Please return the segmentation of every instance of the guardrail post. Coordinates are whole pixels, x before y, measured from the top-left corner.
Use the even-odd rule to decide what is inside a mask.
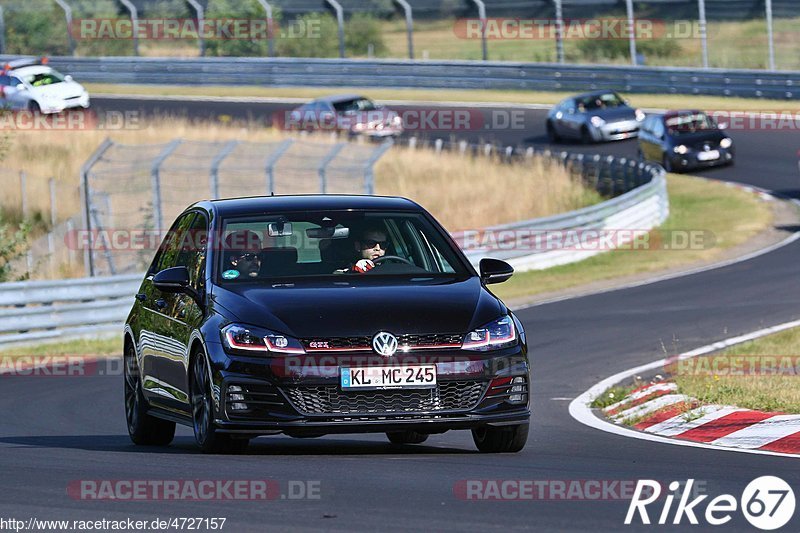
[[[139,56],[138,24],[138,10],[136,6],[129,0],[120,0],[124,7],[129,11],[131,18],[133,35],[132,37],[133,41],[134,55]]]
[[[65,0],[54,0],[57,5],[64,11],[67,28],[67,33],[68,41],[70,49],[70,54],[74,57],[76,47],[74,39],[72,33],[72,23],[73,19],[72,14],[72,10]]]
[[[366,163],[365,172],[365,193],[372,196],[375,192],[374,180],[374,166],[387,151],[394,145],[394,141],[389,139],[383,143],[375,150]]]
[[[327,193],[327,180],[326,171],[327,167],[339,153],[343,150],[347,143],[339,143],[334,145],[332,149],[326,155],[322,160],[318,168],[318,173],[320,180],[320,191],[323,195]]]
[[[636,44],[636,39],[635,30],[636,32],[634,13],[633,0],[626,0],[627,15],[628,19],[629,39],[629,44],[632,66],[638,66],[638,62]]]
[[[182,139],[176,139],[169,143],[156,158],[153,162],[151,169],[151,182],[153,198],[153,209],[154,231],[161,232],[163,227],[163,217],[161,193],[160,174],[160,168],[163,163],[177,148],[182,143]]]
[[[413,13],[412,8],[406,0],[394,0],[404,11],[407,31],[408,49],[408,55],[409,59],[414,59],[413,34]]]
[[[232,153],[238,145],[239,141],[233,140],[226,143],[211,163],[210,174],[210,193],[213,199],[219,199],[219,168],[226,157]]]
[[[701,40],[702,54],[703,68],[709,68],[708,46],[707,37],[707,20],[706,15],[705,0],[698,0],[699,18],[699,29]]]
[[[274,48],[274,31],[273,12],[272,7],[267,0],[258,0],[259,3],[264,10],[266,14],[267,18],[268,44],[268,57],[275,57]]]
[[[205,11],[203,6],[196,0],[186,0],[196,12],[197,16],[197,26],[199,49],[200,58],[205,56],[205,40],[203,34],[203,28],[205,21]]]
[[[481,30],[482,52],[482,57],[484,61],[488,61],[488,52],[486,34],[487,20],[485,3],[481,0],[471,0],[477,6],[479,13],[479,18],[481,22]]]
[[[773,23],[773,19],[772,0],[766,0],[766,17],[768,37],[769,53],[769,70],[773,71],[776,69],[775,58]]]
[[[2,6],[0,6],[0,54],[6,54],[5,35],[5,24],[4,11]]]
[[[276,149],[268,157],[265,163],[265,167],[267,180],[267,193],[275,195],[275,181],[274,168],[279,160],[294,143],[294,139],[286,139],[280,143]]]
[[[92,223],[91,214],[92,209],[91,198],[91,187],[89,181],[89,175],[92,169],[102,157],[114,144],[110,138],[106,138],[103,142],[84,164],[81,168],[81,194],[83,202],[83,219],[84,227],[87,233],[86,246],[84,254],[84,266],[88,276],[93,277],[95,274],[95,270],[93,252]]]
[[[339,50],[340,58],[345,59],[345,45],[344,22],[344,15],[342,7],[337,0],[325,0],[334,10],[336,14],[338,28]]]
[[[565,63],[565,59],[563,41],[563,27],[564,25],[562,0],[555,0],[555,11],[556,15],[555,26],[556,51],[557,55],[557,62],[561,64]]]

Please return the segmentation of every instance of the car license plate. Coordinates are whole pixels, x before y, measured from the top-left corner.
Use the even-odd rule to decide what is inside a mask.
[[[720,158],[720,154],[718,150],[711,150],[713,151],[699,152],[697,157],[699,161],[707,161],[716,160]]]
[[[436,386],[436,365],[404,365],[399,366],[348,368],[341,368],[340,383],[343,390],[378,388],[424,388]]]

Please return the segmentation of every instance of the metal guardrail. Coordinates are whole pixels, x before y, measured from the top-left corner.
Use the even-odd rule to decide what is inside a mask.
[[[41,282],[21,282],[0,284],[0,345],[4,345],[109,332],[119,331],[133,303],[133,296],[141,283],[142,273],[124,275]],[[492,227],[485,230],[500,233],[504,230],[547,231],[571,231],[631,229],[642,231],[655,227],[665,220],[668,214],[668,199],[663,169],[657,165],[605,156],[585,156],[577,153],[539,153],[565,165],[568,170],[607,195],[622,194],[599,204],[561,215]],[[545,250],[532,253],[523,246],[489,252],[465,249],[468,258],[476,266],[483,255],[506,259],[518,270],[538,269],[582,260],[596,253],[579,250]],[[463,240],[463,234],[454,234],[455,241]]]
[[[734,96],[754,98],[800,99],[800,72],[745,70],[579,65],[471,61],[354,60],[278,58],[193,58],[189,59],[118,57],[90,58],[55,57],[50,60],[54,67],[69,73],[81,81],[102,83],[214,85],[223,80],[229,85],[285,86],[492,89],[555,91],[583,91],[593,89],[613,89],[629,93],[661,93]],[[12,56],[0,56],[0,61],[10,60]]]
[[[79,336],[85,334],[95,334],[106,331],[119,331],[133,303],[133,296],[141,283],[142,274],[50,281],[15,282],[0,284],[0,345],[6,345]]]

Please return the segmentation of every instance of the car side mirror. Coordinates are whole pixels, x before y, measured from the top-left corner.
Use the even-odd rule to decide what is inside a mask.
[[[186,292],[190,287],[190,281],[188,269],[184,266],[180,266],[165,269],[157,273],[153,278],[153,285],[162,292],[169,293],[179,293]]]
[[[480,261],[479,267],[481,278],[484,283],[487,284],[501,283],[506,281],[513,275],[514,271],[513,267],[506,262],[501,260],[489,258],[485,258]]]
[[[73,77],[70,75],[66,75],[65,77],[65,81],[67,82],[71,82],[74,81]]]
[[[23,84],[18,84],[16,87],[17,91],[26,91],[27,89],[25,85]]]

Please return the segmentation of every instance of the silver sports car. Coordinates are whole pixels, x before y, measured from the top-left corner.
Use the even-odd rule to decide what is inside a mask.
[[[620,140],[638,136],[639,129],[646,116],[640,109],[632,108],[624,98],[612,91],[597,91],[567,98],[554,107],[548,114],[546,126],[548,136],[551,142],[556,142],[562,139],[577,139],[584,143]]]

